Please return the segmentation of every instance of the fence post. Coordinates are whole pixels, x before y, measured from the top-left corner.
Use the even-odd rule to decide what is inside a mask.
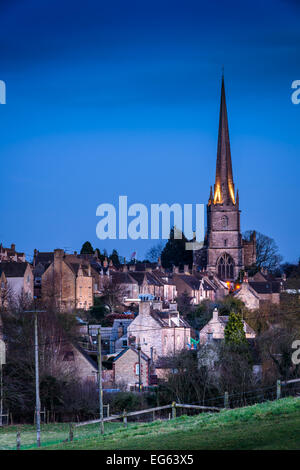
[[[21,434],[19,430],[17,433],[16,443],[17,445],[17,450],[20,450],[21,444],[21,438],[20,436]]]
[[[69,441],[72,442],[73,440],[73,423],[69,423]]]
[[[224,408],[228,408],[229,406],[229,396],[227,390],[224,395]]]
[[[176,417],[176,402],[173,401],[172,404],[172,419],[175,419]]]
[[[110,406],[108,402],[107,407],[107,417],[111,416],[110,415],[109,413],[110,409],[109,411]]]
[[[126,410],[124,410],[123,415],[123,421],[124,427],[127,427],[127,414]]]
[[[155,421],[155,411],[153,411],[153,421]]]
[[[277,399],[280,399],[281,397],[281,381],[279,380],[277,380]]]

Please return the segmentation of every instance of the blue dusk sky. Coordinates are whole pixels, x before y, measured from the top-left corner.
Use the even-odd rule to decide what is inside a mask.
[[[6,246],[16,242],[16,248],[31,256],[34,248],[46,252],[58,247],[77,251],[86,240],[102,250],[115,248],[128,258],[134,250],[142,260],[148,248],[157,242],[149,240],[99,240],[96,236],[96,207],[102,203],[117,204],[119,195],[127,195],[129,204],[142,203],[150,207],[150,203],[207,203],[210,185],[214,184],[222,66],[225,72],[225,82],[235,186],[239,189],[242,231],[254,229],[275,239],[285,261],[296,261],[300,255],[299,234],[300,106],[291,102],[291,83],[300,78],[300,2],[296,0],[207,1],[191,0],[112,1],[0,0],[0,79],[6,82],[8,103],[0,105],[1,211],[0,241]]]

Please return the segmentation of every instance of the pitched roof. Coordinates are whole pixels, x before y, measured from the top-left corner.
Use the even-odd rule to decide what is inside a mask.
[[[132,346],[127,346],[129,347],[124,348],[118,355],[113,358],[113,362],[117,361],[120,357],[124,355],[128,350],[132,350],[133,351],[138,355],[138,350]],[[150,361],[150,359],[141,349],[141,358],[142,358],[146,361]]]
[[[263,294],[280,293],[280,282],[278,281],[273,281],[257,282],[253,282],[249,281],[250,286],[259,294]]]
[[[199,290],[201,282],[201,280],[197,277],[193,275],[190,275],[177,273],[174,277],[174,280],[179,279],[186,283],[191,289],[195,290]]]
[[[250,334],[254,334],[255,336],[255,331],[244,321],[246,320],[242,320],[244,325],[244,329],[245,333]],[[230,316],[221,316],[219,315],[218,317],[220,321],[223,325],[225,328]]]
[[[180,327],[191,328],[191,327],[186,320],[181,317],[177,312],[164,311],[156,310],[149,312],[153,319],[154,319],[159,323],[161,327],[169,327],[173,328]]]
[[[30,263],[24,262],[24,263],[12,261],[3,262],[0,262],[0,276],[3,271],[6,277],[24,277],[25,272],[27,267]]]
[[[118,284],[136,284],[137,282],[131,275],[131,273],[126,272],[112,271],[111,275],[112,277],[113,282],[117,283]]]
[[[53,261],[54,257],[54,252],[39,252],[34,256],[35,264],[41,263],[42,264],[49,264]]]

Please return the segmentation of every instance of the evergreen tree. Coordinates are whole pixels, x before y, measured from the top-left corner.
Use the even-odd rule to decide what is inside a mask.
[[[86,241],[82,246],[80,253],[81,254],[94,254],[94,250],[90,242],[88,241]]]
[[[161,254],[161,260],[163,268],[172,268],[173,265],[182,267],[187,264],[191,269],[193,262],[193,254],[192,250],[186,250],[186,244],[188,241],[182,232],[182,238],[174,238],[174,226],[170,232],[169,240],[167,242]]]
[[[113,249],[113,250],[110,256],[109,257],[109,261],[110,259],[113,263],[113,265],[117,267],[121,265],[119,257],[117,250]]]
[[[229,315],[229,318],[224,331],[225,341],[228,344],[233,344],[238,345],[245,344],[246,342],[246,337],[245,335],[243,322],[241,314],[232,311]]]

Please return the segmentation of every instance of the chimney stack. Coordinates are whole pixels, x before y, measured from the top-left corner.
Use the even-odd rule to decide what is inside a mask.
[[[218,321],[218,309],[216,308],[214,308],[213,313],[212,319],[214,323],[215,322]]]
[[[151,311],[151,307],[152,305],[151,301],[142,299],[141,300],[139,304],[139,315],[149,315]]]

